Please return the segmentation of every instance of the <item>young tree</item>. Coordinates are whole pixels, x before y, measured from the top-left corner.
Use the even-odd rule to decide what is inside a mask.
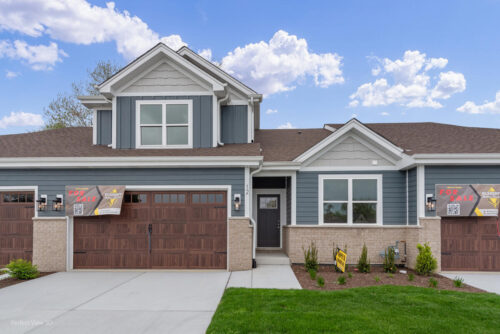
[[[94,86],[101,83],[118,71],[120,67],[115,63],[109,60],[105,61],[97,61],[95,68],[87,70],[88,76],[87,80],[78,82],[73,82],[71,86],[71,93],[59,93],[57,97],[51,101],[49,105],[44,110],[44,114],[46,121],[45,129],[49,129],[79,126],[91,126],[92,122],[92,111],[81,104],[76,96],[87,95],[99,95],[99,91]]]

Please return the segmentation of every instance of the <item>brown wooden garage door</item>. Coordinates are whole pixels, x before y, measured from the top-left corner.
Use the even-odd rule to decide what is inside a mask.
[[[441,244],[442,250],[442,270],[479,271],[500,271],[500,239],[497,235],[497,218],[442,218],[441,236],[442,240]]]
[[[34,199],[33,192],[0,192],[0,267],[8,263],[12,260],[22,258],[31,261],[32,257],[33,233]]]
[[[126,192],[121,216],[79,217],[74,219],[74,268],[108,268],[171,269],[226,269],[227,251],[227,200],[225,192],[205,192]]]

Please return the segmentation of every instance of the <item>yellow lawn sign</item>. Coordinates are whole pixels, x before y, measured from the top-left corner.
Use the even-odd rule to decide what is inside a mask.
[[[336,267],[343,272],[345,272],[345,270],[347,254],[343,251],[341,249],[337,249],[336,260]]]

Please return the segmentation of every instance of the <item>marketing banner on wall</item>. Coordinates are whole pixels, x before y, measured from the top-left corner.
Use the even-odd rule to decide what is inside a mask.
[[[436,185],[436,207],[437,215],[443,217],[455,216],[458,217],[497,217],[499,212],[500,194],[500,184],[458,184],[456,185]]]
[[[125,186],[66,186],[66,215],[71,216],[90,216],[113,215],[120,215],[125,190]]]

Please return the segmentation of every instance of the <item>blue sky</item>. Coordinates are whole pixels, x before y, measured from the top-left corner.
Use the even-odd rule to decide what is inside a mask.
[[[317,1],[313,4],[302,1],[254,1],[250,2],[214,1],[116,1],[114,7],[106,8],[106,1],[73,0],[71,5],[62,0],[4,0],[0,4],[0,94],[3,103],[0,112],[0,134],[30,131],[40,128],[42,110],[60,92],[69,91],[71,82],[85,79],[87,69],[101,59],[111,59],[123,65],[161,39],[174,48],[186,43],[194,51],[211,50],[211,58],[266,95],[262,107],[262,128],[273,128],[290,126],[299,128],[320,127],[325,123],[345,122],[354,115],[363,122],[403,122],[430,121],[482,127],[500,127],[500,76],[500,1]]]

